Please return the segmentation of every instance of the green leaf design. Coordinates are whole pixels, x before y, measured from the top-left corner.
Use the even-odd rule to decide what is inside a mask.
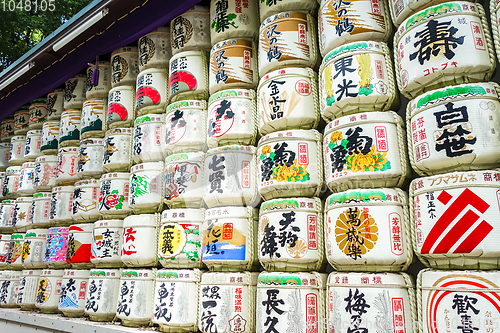
[[[270,155],[271,160],[274,161],[275,155],[277,155],[273,152],[271,152]]]
[[[310,175],[308,172],[301,180],[301,182],[304,182],[310,180]]]
[[[328,145],[328,147],[331,148],[329,149],[333,151],[336,146],[333,142],[330,142]]]

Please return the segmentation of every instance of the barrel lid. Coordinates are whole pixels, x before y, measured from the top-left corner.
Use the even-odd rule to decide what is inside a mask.
[[[387,49],[387,45],[383,42],[367,41],[361,41],[355,42],[347,43],[339,47],[335,48],[327,54],[324,58],[322,62],[321,67],[322,68],[328,64],[333,62],[339,59],[358,52],[367,53],[380,53],[384,54],[384,49]],[[319,70],[322,72],[322,69]]]
[[[132,269],[128,268],[130,269],[123,269],[121,273],[121,279],[124,280],[151,280],[151,281],[155,280],[156,276],[156,269]]]
[[[111,57],[112,59],[115,55],[126,52],[129,53],[138,53],[138,47],[132,46],[124,46],[112,52]]]
[[[42,269],[41,273],[41,277],[52,277],[50,276],[58,277],[62,277],[64,273],[64,270],[60,269]]]
[[[215,52],[219,50],[224,47],[230,47],[233,45],[241,44],[240,45],[246,44],[250,44],[250,45],[253,49],[257,49],[256,48],[255,40],[254,42],[251,38],[246,38],[243,37],[239,38],[230,38],[222,40],[214,44],[210,51],[211,55]],[[237,42],[240,41],[240,43]]]
[[[45,238],[48,232],[48,229],[29,229],[26,231],[25,238]]]
[[[0,143],[0,148],[8,148],[10,147],[10,143],[6,142],[2,143]]]
[[[164,163],[160,161],[156,162],[149,162],[138,164],[135,165],[130,168],[130,173],[132,174],[136,172],[147,171],[154,171],[163,172],[164,167]]]
[[[45,156],[40,156],[36,158],[35,163],[46,162],[57,162],[57,155],[43,155]]]
[[[108,179],[124,179],[129,180],[130,176],[130,173],[118,172],[119,173],[114,172],[116,173],[111,173],[103,174],[100,179],[100,181],[102,181]]]
[[[73,193],[74,191],[74,186],[57,186],[52,188],[52,193],[60,193],[58,192]]]
[[[92,232],[93,228],[94,228],[94,224],[90,223],[83,223],[81,224],[77,224],[69,226],[69,231],[67,232],[72,233],[83,232],[85,233]]]
[[[133,131],[133,129],[131,128],[115,128],[107,131],[106,130],[105,137],[107,137],[113,135],[131,135]]]
[[[138,215],[132,215],[124,218],[123,222],[123,226],[124,228],[131,227],[156,227],[160,218],[160,214],[140,214]]]
[[[137,117],[135,121],[134,122],[134,126],[138,126],[143,124],[146,123],[159,123],[157,122],[163,123],[165,118],[165,114],[145,114],[147,115]]]
[[[402,190],[395,188],[377,188],[375,189],[353,189],[338,193],[331,194],[326,200],[325,205],[326,203],[325,211],[329,211],[330,209],[343,207],[357,205],[386,205],[388,204],[392,206],[396,205],[400,206],[408,204],[406,195]]]
[[[232,145],[228,145],[226,146],[218,147],[210,149],[207,152],[205,158],[207,158],[212,155],[224,153],[242,153],[255,155],[257,150],[254,146]]]
[[[18,141],[26,141],[26,136],[24,135],[16,135],[11,138],[11,142]]]
[[[198,50],[192,50],[190,51],[182,51],[177,53],[170,58],[170,63],[171,63],[175,60],[182,57],[191,57],[195,56],[205,58],[207,57],[207,53],[206,51]]]
[[[483,171],[476,171],[454,172],[427,177],[417,178],[412,181],[410,187],[410,196],[416,196],[426,192],[431,192],[454,188],[485,187],[500,188],[500,172],[495,170],[485,170]]]
[[[36,163],[34,162],[24,162],[22,165],[23,170],[25,168],[34,168]]]
[[[260,215],[261,215],[275,211],[287,210],[285,211],[294,210],[298,210],[302,211],[315,212],[317,213],[322,212],[322,206],[320,198],[281,198],[279,199],[274,199],[263,202],[261,206],[259,211]]]
[[[236,218],[248,218],[248,219],[252,218],[258,213],[258,209],[252,209],[251,207],[225,206],[221,207],[206,209],[205,214],[205,220],[219,219]]]
[[[163,281],[167,280],[171,282],[177,281],[180,282],[200,282],[201,280],[202,272],[198,269],[162,269],[157,271],[156,276],[156,281]]]
[[[317,84],[317,75],[315,71],[310,68],[292,67],[286,67],[288,68],[277,69],[270,72],[266,74],[261,78],[259,82],[258,91],[260,91],[264,85],[266,85],[269,83],[267,81],[276,79],[278,77],[282,78],[285,76],[293,76],[308,77],[311,81],[312,84]]]
[[[205,209],[180,208],[178,209],[171,209],[163,211],[161,217],[161,223],[174,222],[198,222],[202,223],[204,221],[204,217]]]
[[[33,197],[19,197],[16,199],[15,200],[16,203],[21,202],[31,202],[33,201]]]
[[[254,272],[206,272],[201,277],[201,284],[204,285],[208,284],[227,285],[243,285],[256,286],[259,274],[260,273]]]
[[[413,282],[409,275],[405,273],[388,273],[390,272],[380,273],[354,272],[332,272],[328,277],[328,287],[346,287],[369,288],[413,288],[414,286]]]
[[[261,30],[268,25],[278,20],[294,18],[298,16],[298,17],[306,15],[306,13],[295,11],[286,11],[273,15],[268,16],[267,18],[262,20],[260,27],[260,31]],[[313,22],[311,15],[307,13],[307,21],[309,22]],[[261,32],[261,34],[263,33],[265,32]]]
[[[42,130],[38,129],[34,130],[30,130],[28,131],[26,136],[28,137],[29,136],[41,136],[42,134]]]
[[[208,101],[209,105],[223,99],[236,98],[242,98],[246,99],[255,100],[256,96],[255,90],[249,89],[226,89],[228,90],[223,90],[218,92],[211,95]]]
[[[33,199],[35,200],[46,199],[50,199],[51,197],[51,192],[40,192],[33,194]]]
[[[77,147],[63,147],[58,150],[58,154],[73,153],[71,154],[77,153],[79,148]]]
[[[259,140],[258,147],[266,144],[270,142],[288,140],[298,141],[299,140],[306,140],[317,141],[321,140],[321,135],[318,131],[313,129],[309,130],[304,130],[297,129],[293,130],[288,130],[275,132],[268,134],[264,136]]]
[[[299,272],[295,273],[281,272],[261,272],[258,278],[258,282],[257,286],[260,287],[265,288],[269,286],[292,286],[295,288],[324,289],[326,285],[327,274],[322,273],[310,272]]]
[[[90,275],[90,271],[88,270],[67,269],[66,269],[65,269],[63,273],[63,278],[73,278],[88,279]]]
[[[95,222],[94,224],[94,228],[113,227],[123,228],[123,220],[115,219],[111,219],[109,220],[100,220]]]
[[[204,161],[205,153],[203,152],[190,152],[186,153],[179,153],[170,155],[165,158],[165,164],[172,163],[182,162],[187,161],[194,162],[198,162],[200,163]]]
[[[100,181],[95,179],[88,179],[84,180],[81,180],[76,182],[74,185],[75,188],[80,187],[99,187],[100,183]]]
[[[400,126],[404,126],[402,118],[396,113],[392,111],[386,111],[384,112],[375,112],[359,113],[345,116],[335,119],[326,125],[324,133],[325,136],[329,135],[332,132],[343,128],[350,127],[367,123],[392,123]]]
[[[95,269],[91,269],[90,272],[90,278],[110,278],[119,279],[121,276],[121,271],[118,269],[101,269],[97,268]]]
[[[69,227],[52,227],[48,228],[48,234],[53,234],[58,233],[67,234],[69,231]]]
[[[80,146],[86,146],[93,145],[102,146],[103,144],[103,139],[101,138],[87,138],[89,139],[84,139],[80,141]]]
[[[21,167],[22,166],[11,166],[6,169],[6,175],[11,175],[13,174],[20,173]]]
[[[26,270],[22,270],[22,275],[23,277],[27,277],[31,276],[39,278],[38,277],[40,276],[41,272],[41,270],[39,269],[24,269]]]
[[[475,83],[463,84],[455,86],[450,86],[433,90],[422,94],[409,102],[408,107],[410,117],[412,117],[426,109],[435,107],[444,104],[446,104],[456,99],[467,99],[486,98],[499,100],[499,97],[494,84],[490,82],[485,82],[481,83]]]
[[[12,281],[19,280],[21,277],[22,271],[10,270],[6,270],[4,271],[0,271],[0,280],[4,280],[4,281],[8,280]]]
[[[184,100],[176,102],[169,104],[166,108],[166,114],[168,114],[178,109],[193,109],[206,110],[207,108],[207,102],[204,100]]]
[[[398,43],[404,34],[415,27],[425,23],[432,19],[434,20],[447,15],[461,13],[465,15],[470,15],[479,16],[476,7],[483,7],[478,4],[474,4],[464,1],[454,1],[432,6],[417,12],[402,22],[395,34],[394,41]]]

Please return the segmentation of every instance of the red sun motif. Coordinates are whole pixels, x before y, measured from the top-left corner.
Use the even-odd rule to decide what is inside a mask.
[[[197,87],[197,82],[196,77],[192,74],[186,71],[176,71],[170,75],[169,84],[169,89],[171,89],[171,86],[175,83],[181,83],[181,82],[187,85],[188,90],[192,90]]]
[[[128,114],[127,110],[123,105],[115,103],[109,104],[107,112],[108,116],[113,113],[116,113],[120,118],[120,120],[123,120],[127,118],[127,114]]]
[[[156,89],[151,87],[146,86],[144,87],[140,87],[137,91],[135,100],[137,104],[137,102],[139,98],[147,97],[151,99],[151,100],[154,106],[155,105],[160,101],[161,97],[159,93]]]

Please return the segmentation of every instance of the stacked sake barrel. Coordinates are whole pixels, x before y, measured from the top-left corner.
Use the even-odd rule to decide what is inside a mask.
[[[500,278],[498,271],[499,266],[495,240],[499,222],[497,193],[499,189],[500,174],[495,170],[500,164],[500,140],[497,132],[500,107],[498,84],[489,81],[497,64],[484,10],[480,4],[458,1],[444,3],[425,8],[410,16],[411,10],[401,4],[393,8],[395,23],[400,24],[394,39],[394,47],[398,84],[402,94],[410,99],[406,112],[408,149],[411,165],[421,178],[414,179],[410,186],[410,213],[414,250],[420,261],[430,268],[419,272],[417,294],[421,332],[439,332],[449,330],[489,331],[492,323],[490,318],[498,317],[498,289],[496,285]]]

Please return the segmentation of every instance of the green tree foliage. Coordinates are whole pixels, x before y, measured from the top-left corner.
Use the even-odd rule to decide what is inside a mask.
[[[93,1],[91,0],[0,0],[0,71],[4,70],[11,64],[63,24],[87,5]]]

